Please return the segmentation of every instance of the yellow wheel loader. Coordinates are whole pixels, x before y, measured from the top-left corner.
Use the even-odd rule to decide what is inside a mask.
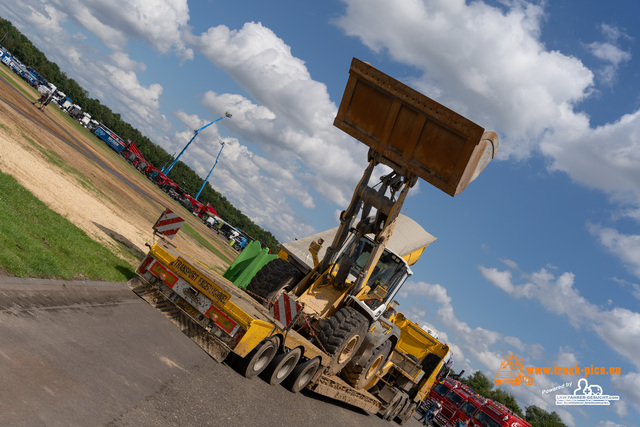
[[[407,259],[413,263],[434,238],[416,224],[411,247],[401,254],[386,249],[397,223],[400,211],[410,189],[422,178],[452,196],[461,192],[484,168],[497,152],[498,138],[494,132],[485,132],[481,127],[361,61],[353,59],[349,79],[334,125],[363,142],[369,146],[369,164],[355,190],[348,208],[340,214],[340,223],[330,245],[321,257],[323,239],[312,241],[308,249],[313,254],[313,265],[309,268],[290,258],[286,250],[281,251],[280,258],[265,265],[248,285],[246,290],[269,307],[284,292],[291,293],[303,307],[303,315],[295,326],[331,356],[329,374],[343,371],[342,376],[353,386],[362,388],[386,361],[397,342],[400,334],[397,326],[381,317],[388,305],[411,273]],[[389,171],[375,184],[374,170],[378,165]]]
[[[498,143],[496,135],[355,58],[334,125],[369,146],[368,165],[337,228],[329,232],[282,245],[278,258],[265,264],[269,256],[257,250],[255,257],[241,254],[223,277],[207,268],[164,238],[153,244],[129,284],[133,291],[160,311],[217,361],[227,360],[247,378],[259,376],[271,384],[282,384],[294,393],[305,388],[391,419],[395,417],[402,419],[414,410],[417,397],[428,391],[431,383],[423,383],[420,377],[431,377],[448,349],[439,344],[428,350],[420,339],[413,349],[407,347],[412,326],[389,314],[394,297],[411,273],[410,266],[417,261],[425,247],[436,239],[414,221],[400,213],[405,198],[418,179],[423,179],[452,196],[461,192],[483,169],[496,154]],[[415,352],[429,353],[422,361]],[[373,178],[382,174],[379,183]]]

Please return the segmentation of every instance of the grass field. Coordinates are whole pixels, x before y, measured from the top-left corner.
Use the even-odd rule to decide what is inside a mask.
[[[15,178],[15,172],[7,162],[7,171],[0,165],[0,274],[24,277],[125,281],[131,278],[145,250],[138,237],[152,227],[156,209],[172,205],[167,196],[149,182],[105,144],[101,142],[77,122],[52,104],[44,114],[35,109],[28,107],[21,114],[34,115],[34,119],[24,121],[20,115],[8,116],[5,104],[0,129],[8,141],[23,148],[35,158],[45,160],[46,168],[65,178],[70,186],[52,188],[48,195],[60,192],[82,196],[74,187],[81,188],[106,209],[107,218],[102,216],[103,211],[92,212],[86,204],[79,212],[59,203],[60,199],[55,199],[55,211],[47,207],[52,199],[40,201],[33,193],[41,195],[23,175],[19,183]],[[185,212],[186,220],[179,245],[214,271],[222,273],[238,254],[220,238]],[[16,89],[30,101],[37,97],[37,91],[0,65],[0,77]],[[104,173],[106,165],[146,192],[144,197],[131,196],[132,187],[120,185],[110,173]],[[65,144],[52,142],[57,135],[70,142],[68,146],[81,145],[85,151],[94,153],[95,157],[85,156],[67,148]],[[3,96],[17,112],[21,103],[26,103],[23,98],[6,91]],[[100,229],[99,236],[86,232],[85,212],[94,213],[90,220],[95,228]],[[112,220],[114,212],[125,212],[121,224]],[[63,197],[73,203],[78,206],[73,197]],[[11,165],[22,164],[14,161]]]
[[[0,266],[4,269],[3,273],[23,277],[46,277],[68,279],[84,279],[118,281],[125,281],[133,276],[137,258],[127,247],[122,246],[122,259],[103,246],[93,240],[69,221],[51,210],[17,182],[14,178],[0,171],[0,231]]]

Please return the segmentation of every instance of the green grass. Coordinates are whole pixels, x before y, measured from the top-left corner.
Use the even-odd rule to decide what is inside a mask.
[[[0,172],[0,268],[4,273],[22,277],[105,280],[112,281],[124,281],[134,276],[134,266],[119,258],[108,249],[95,241],[65,218],[51,210],[9,175]],[[122,247],[125,251],[130,248]]]
[[[114,205],[117,204],[105,194],[102,190],[97,187],[85,176],[78,171],[78,170],[71,167],[59,156],[55,153],[44,148],[29,137],[23,133],[21,133],[23,138],[33,147],[41,153],[47,160],[51,164],[57,167],[71,176],[85,189],[100,197],[109,201]]]
[[[224,254],[217,248],[214,246],[204,237],[192,227],[192,226],[185,222],[183,226],[185,232],[189,234],[200,244],[212,252],[222,260],[228,264],[231,264],[233,260],[228,257]]]

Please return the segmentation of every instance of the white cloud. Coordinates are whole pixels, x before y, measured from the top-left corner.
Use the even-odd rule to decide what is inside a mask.
[[[640,360],[637,356],[640,352],[640,313],[617,307],[607,310],[601,308],[587,301],[574,286],[575,276],[570,273],[564,273],[556,277],[544,269],[529,276],[530,281],[523,285],[514,285],[510,279],[510,273],[480,266],[480,270],[483,276],[497,287],[517,298],[524,298],[537,300],[548,310],[556,314],[567,316],[571,325],[576,328],[587,326],[591,328],[614,350],[625,357],[640,368]]]
[[[626,427],[626,426],[610,421],[601,421],[595,426],[598,427]]]
[[[484,126],[497,128],[502,140],[500,156],[526,157],[537,148],[536,143],[544,136],[545,132],[568,113],[574,115],[567,107],[584,98],[593,82],[593,74],[578,60],[554,51],[547,51],[539,39],[543,10],[540,6],[525,2],[513,2],[511,8],[506,12],[481,2],[466,2],[461,0],[407,1],[400,6],[380,0],[347,0],[347,11],[336,23],[348,34],[357,37],[366,45],[376,51],[384,51],[396,61],[410,65],[425,73],[412,83],[427,95],[462,113]]]
[[[501,259],[500,261],[504,263],[506,265],[513,270],[517,270],[519,268],[517,263],[515,261],[508,259]]]
[[[578,58],[548,50],[541,41],[541,23],[545,12],[542,5],[524,1],[502,2],[500,7],[494,7],[480,1],[472,2],[457,0],[406,1],[399,5],[379,0],[345,0],[346,12],[335,22],[346,34],[356,37],[373,51],[387,55],[397,62],[414,67],[421,75],[401,78],[423,92],[486,127],[498,131],[501,139],[500,158],[510,157],[525,158],[540,151],[550,159],[549,170],[566,172],[575,181],[588,187],[604,191],[637,219],[637,208],[640,204],[640,121],[640,111],[635,111],[621,117],[615,122],[596,127],[591,127],[589,115],[579,110],[580,104],[596,90],[593,73]],[[605,62],[608,82],[612,80],[620,66],[632,58],[620,45],[628,36],[617,27],[602,23],[600,27],[604,40],[589,44],[589,51]]]
[[[311,134],[320,129],[330,127],[337,109],[330,99],[325,85],[311,79],[310,74],[302,60],[292,55],[290,47],[271,30],[258,23],[249,22],[239,30],[231,30],[225,26],[212,27],[205,33],[191,40],[198,50],[218,66],[224,69],[246,89],[256,101],[268,107],[283,121],[287,122],[288,126],[301,129]]]
[[[325,85],[312,79],[302,60],[293,56],[289,47],[269,29],[258,23],[247,23],[239,30],[231,30],[224,26],[212,27],[205,33],[189,41],[211,61],[234,77],[259,105],[241,95],[206,92],[203,104],[213,111],[230,110],[235,118],[224,125],[244,140],[257,144],[269,159],[292,168],[288,174],[304,181],[327,199],[341,206],[348,204],[353,186],[357,181],[365,166],[366,148],[331,126],[338,108],[330,99]],[[306,207],[312,207],[316,205],[306,195],[308,201],[302,204]]]
[[[184,45],[182,33],[189,19],[189,10],[186,0],[129,0],[123,3],[106,0],[54,0],[53,4],[87,30],[94,34],[111,50],[121,50],[127,46],[128,37],[132,37],[146,41],[156,50],[163,53],[173,50],[180,57],[184,59],[193,59],[193,51]]]
[[[640,278],[640,235],[626,235],[621,233],[614,229],[593,224],[588,224],[588,229],[592,235],[596,236],[600,242],[608,251],[617,256],[623,261],[628,268],[636,277]]]
[[[144,72],[146,69],[146,64],[132,60],[129,55],[125,53],[120,51],[116,51],[109,55],[112,64],[113,64],[118,68],[124,71],[131,71]]]
[[[605,84],[611,86],[616,79],[618,70],[622,63],[630,61],[632,56],[629,52],[623,50],[617,45],[620,39],[628,39],[629,37],[621,30],[614,26],[603,24],[600,27],[602,33],[606,40],[605,42],[595,42],[589,43],[586,47],[591,54],[605,63],[602,69],[598,70],[598,75]]]
[[[536,366],[529,360],[542,358],[545,349],[539,343],[531,344],[523,343],[518,337],[506,336],[498,332],[471,326],[457,318],[454,312],[453,303],[445,288],[441,285],[422,282],[409,281],[402,288],[403,298],[412,301],[411,305],[403,309],[407,316],[420,324],[427,323],[426,318],[437,318],[451,333],[441,332],[441,341],[446,342],[453,351],[455,362],[454,369],[457,373],[464,368],[466,375],[470,375],[477,370],[472,367],[471,357],[482,365],[481,371],[492,380],[505,352],[505,346],[517,349],[521,355],[526,355],[525,366]],[[558,410],[553,401],[541,394],[539,390],[550,389],[558,385],[550,376],[535,376],[536,387],[518,387],[505,385],[500,386],[513,395],[520,402],[524,402],[525,406],[535,405],[550,412],[555,411],[559,413],[566,424],[570,426],[576,425],[572,414],[564,410]],[[567,363],[574,360],[569,349],[560,349],[557,359]],[[425,310],[422,301],[431,301],[438,306],[437,313],[429,313]]]
[[[189,148],[179,160],[187,161],[204,180],[209,173],[221,148],[219,142],[225,140],[225,145],[220,154],[219,162],[215,167],[209,180],[211,186],[226,197],[237,208],[259,225],[268,229],[284,241],[289,241],[312,234],[316,231],[303,221],[286,201],[287,196],[307,207],[312,206],[313,200],[308,195],[308,191],[299,180],[290,174],[291,167],[287,167],[282,161],[276,163],[252,152],[235,138],[221,137],[216,124],[213,124],[195,138]],[[190,129],[198,129],[209,123],[195,115],[190,115],[178,110],[174,115]],[[179,153],[193,136],[193,131],[183,131],[175,134],[170,146],[171,152]]]
[[[432,301],[438,305],[437,318],[450,330],[454,333],[457,340],[457,345],[466,353],[471,355],[483,365],[487,370],[496,370],[503,355],[489,350],[489,348],[499,342],[504,342],[517,348],[538,355],[542,348],[538,345],[525,345],[518,337],[505,336],[498,332],[485,329],[481,327],[472,327],[457,318],[455,314],[451,299],[444,287],[439,284],[430,284],[423,282],[409,281],[402,287],[405,296],[411,299],[418,298]],[[426,312],[420,312],[414,304],[411,308],[411,314],[419,318],[417,323],[427,323],[427,319],[422,319]]]
[[[621,394],[631,397],[631,401],[638,412],[640,412],[640,373],[636,372],[632,372],[621,376],[615,376],[611,377],[611,382]]]

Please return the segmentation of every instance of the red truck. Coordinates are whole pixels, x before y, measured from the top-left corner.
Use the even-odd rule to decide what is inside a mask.
[[[474,391],[459,381],[453,380],[449,380],[453,382],[453,387],[442,398],[442,409],[435,418],[434,423],[440,427],[454,425],[457,420],[462,404],[467,402],[471,397],[477,395]]]
[[[471,427],[531,427],[531,425],[526,421],[518,417],[517,415],[500,403],[487,399],[485,404],[477,409],[473,416],[470,420],[468,426]]]
[[[446,379],[444,382],[434,385],[430,392],[428,401],[437,400],[442,401],[442,409],[431,424],[440,427],[453,427],[458,420],[469,420],[468,427],[531,427],[531,425],[500,403],[480,396],[471,388],[456,380]]]

